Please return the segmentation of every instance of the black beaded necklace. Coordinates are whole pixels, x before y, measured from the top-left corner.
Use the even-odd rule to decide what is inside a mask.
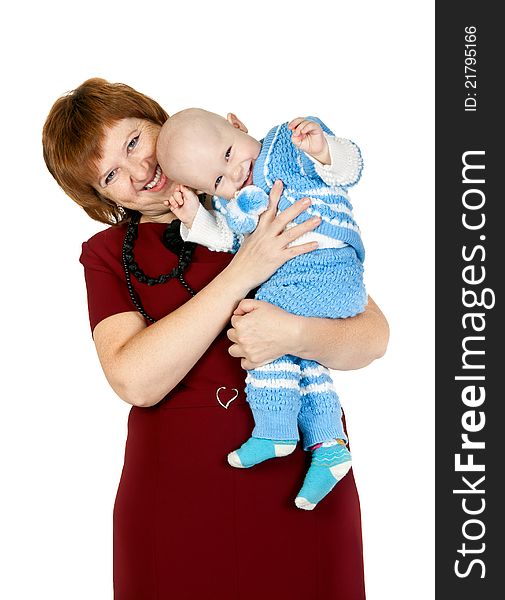
[[[185,280],[182,274],[191,262],[196,244],[183,241],[179,234],[180,220],[174,220],[169,223],[163,235],[163,244],[170,250],[179,255],[178,265],[166,274],[162,274],[155,278],[146,275],[135,261],[133,250],[135,241],[138,237],[138,226],[141,216],[137,211],[131,218],[124,238],[122,250],[122,259],[128,292],[135,307],[144,318],[152,323],[157,321],[145,311],[138,293],[134,290],[131,280],[131,273],[140,282],[150,286],[165,283],[172,279],[178,279],[192,297],[196,294]]]

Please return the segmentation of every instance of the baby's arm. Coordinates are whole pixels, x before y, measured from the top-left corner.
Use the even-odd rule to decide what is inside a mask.
[[[241,241],[228,225],[225,216],[214,210],[208,210],[200,204],[191,228],[187,228],[182,222],[180,229],[182,240],[201,244],[213,251],[224,252],[237,252]]]
[[[169,198],[169,199],[163,203],[170,208],[172,213],[189,229],[191,228],[199,207],[200,203],[198,196],[194,191],[182,185],[177,185],[174,191]]]
[[[358,146],[348,139],[334,137],[329,130],[325,131],[320,123],[312,118],[303,118],[299,117],[291,121],[288,126],[292,133],[292,142],[310,158],[314,164],[315,169],[320,178],[328,185],[332,187],[342,187],[347,188],[353,186],[359,181],[363,167],[363,161]]]
[[[196,193],[185,186],[179,185],[174,193],[165,204],[169,206],[176,217],[181,220],[180,232],[182,239],[186,242],[194,242],[205,246],[213,251],[236,252],[239,245],[237,238],[227,225],[225,216],[215,211],[207,211],[202,205]]]
[[[320,124],[313,120],[298,117],[294,119],[288,124],[288,128],[292,131],[292,141],[295,146],[311,157],[324,165],[330,164],[331,160],[329,151],[329,147],[322,128]]]
[[[348,188],[356,184],[360,179],[363,167],[363,161],[359,147],[351,141],[344,138],[340,138],[333,136],[325,135],[328,144],[330,157],[330,164],[322,164],[313,159],[315,169],[320,178],[331,187],[339,187]]]

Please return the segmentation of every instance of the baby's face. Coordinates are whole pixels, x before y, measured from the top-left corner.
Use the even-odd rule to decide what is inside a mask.
[[[197,127],[190,126],[184,129],[177,142],[170,150],[168,160],[162,156],[164,148],[159,148],[159,159],[164,172],[173,180],[186,186],[211,195],[215,194],[229,200],[243,187],[252,183],[252,170],[261,148],[260,143],[242,130],[239,126],[235,127],[225,119],[209,112],[209,117],[199,122]],[[168,172],[164,169],[164,164],[168,167]]]

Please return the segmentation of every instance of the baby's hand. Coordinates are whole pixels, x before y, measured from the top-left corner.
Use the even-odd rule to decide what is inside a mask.
[[[178,184],[173,193],[164,204],[169,207],[176,217],[189,229],[191,228],[200,204],[197,194],[192,190],[182,185]]]
[[[294,145],[314,158],[323,164],[330,164],[331,160],[327,142],[322,129],[319,124],[313,121],[299,117],[291,121],[288,126],[292,132],[292,141]]]

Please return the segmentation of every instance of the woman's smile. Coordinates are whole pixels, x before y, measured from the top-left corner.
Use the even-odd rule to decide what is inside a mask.
[[[164,186],[168,180],[168,179],[163,173],[160,166],[158,164],[155,170],[154,175],[150,182],[145,185],[143,189],[146,191],[157,192],[161,190]]]

